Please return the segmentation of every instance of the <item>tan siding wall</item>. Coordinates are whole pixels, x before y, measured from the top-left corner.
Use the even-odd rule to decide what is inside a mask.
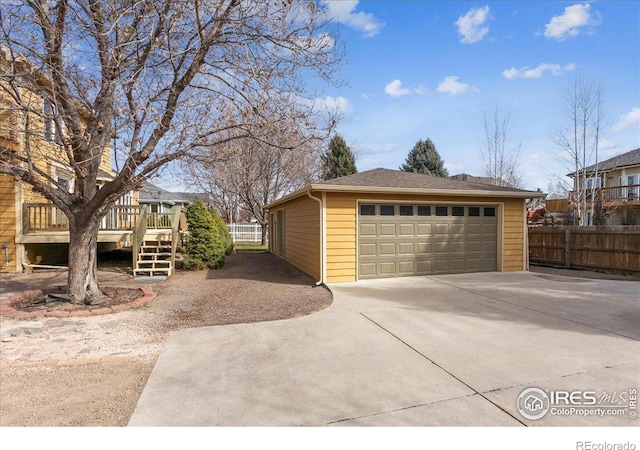
[[[326,282],[352,281],[356,280],[356,234],[357,230],[356,223],[356,196],[350,195],[327,193],[326,222],[327,226],[326,274]]]
[[[524,222],[525,218],[523,204],[523,199],[509,199],[468,197],[373,194],[327,193],[326,223],[327,223],[326,282],[356,281],[357,275],[357,256],[356,235],[357,201],[360,200],[424,202],[440,202],[485,203],[504,204],[503,251],[502,259],[503,263],[503,271],[518,271],[523,270],[523,260],[524,256],[523,245]]]
[[[285,211],[284,225],[285,241],[285,260],[317,280],[321,278],[320,261],[320,210],[319,203],[307,197],[302,197],[291,201],[281,206]]]
[[[1,272],[13,272],[20,269],[16,265],[16,246],[15,242],[16,222],[15,197],[15,183],[12,177],[0,174],[0,269]],[[1,247],[3,243],[8,243],[8,256],[9,262],[7,267],[4,267],[6,263],[6,258],[5,249]]]

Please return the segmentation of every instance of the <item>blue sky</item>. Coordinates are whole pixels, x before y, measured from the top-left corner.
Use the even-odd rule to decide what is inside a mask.
[[[607,122],[601,148],[601,160],[640,146],[640,2],[631,1],[573,2],[549,1],[514,2],[412,1],[337,1],[325,2],[346,44],[346,61],[340,70],[346,86],[325,92],[342,107],[343,117],[337,129],[356,153],[358,171],[382,167],[397,169],[417,140],[431,138],[451,174],[463,172],[480,176],[483,171],[480,150],[484,137],[483,114],[496,104],[501,112],[510,112],[512,129],[509,135],[515,144],[522,142],[520,161],[525,188],[547,190],[548,182],[570,170],[557,157],[559,150],[550,137],[555,129],[568,122],[560,94],[577,77],[600,84],[604,91]]]

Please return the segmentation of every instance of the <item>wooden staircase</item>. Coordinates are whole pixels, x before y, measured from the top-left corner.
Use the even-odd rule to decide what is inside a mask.
[[[167,217],[159,216],[163,220],[158,220],[158,215],[150,215],[147,219],[147,214],[143,211],[138,219],[134,232],[134,267],[133,271],[134,279],[165,279],[173,274],[176,268],[176,260],[181,260],[181,241],[178,231],[180,209],[169,216],[164,212]],[[147,229],[148,224],[155,228]]]
[[[169,277],[175,269],[172,265],[171,250],[172,246],[171,235],[161,236],[155,234],[151,235],[146,235],[141,246],[133,273],[134,277]]]

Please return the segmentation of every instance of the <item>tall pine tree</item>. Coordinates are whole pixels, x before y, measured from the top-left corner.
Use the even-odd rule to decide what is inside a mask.
[[[348,145],[346,143],[342,136],[336,134],[330,141],[327,151],[321,156],[323,167],[323,180],[328,180],[357,173],[357,169],[355,163],[355,157]]]
[[[444,178],[448,177],[448,171],[444,167],[444,163],[431,140],[427,137],[426,141],[419,140],[408,154],[406,162],[399,168],[404,171],[420,173]]]

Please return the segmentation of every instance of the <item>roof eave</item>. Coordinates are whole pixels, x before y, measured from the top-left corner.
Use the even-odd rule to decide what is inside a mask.
[[[529,198],[541,198],[547,195],[543,193],[528,191],[494,191],[490,190],[460,189],[434,189],[412,188],[385,187],[379,186],[348,186],[338,185],[313,184],[309,187],[313,191],[340,192],[364,192],[383,193],[406,194],[431,195],[445,195],[462,196],[485,197]]]

